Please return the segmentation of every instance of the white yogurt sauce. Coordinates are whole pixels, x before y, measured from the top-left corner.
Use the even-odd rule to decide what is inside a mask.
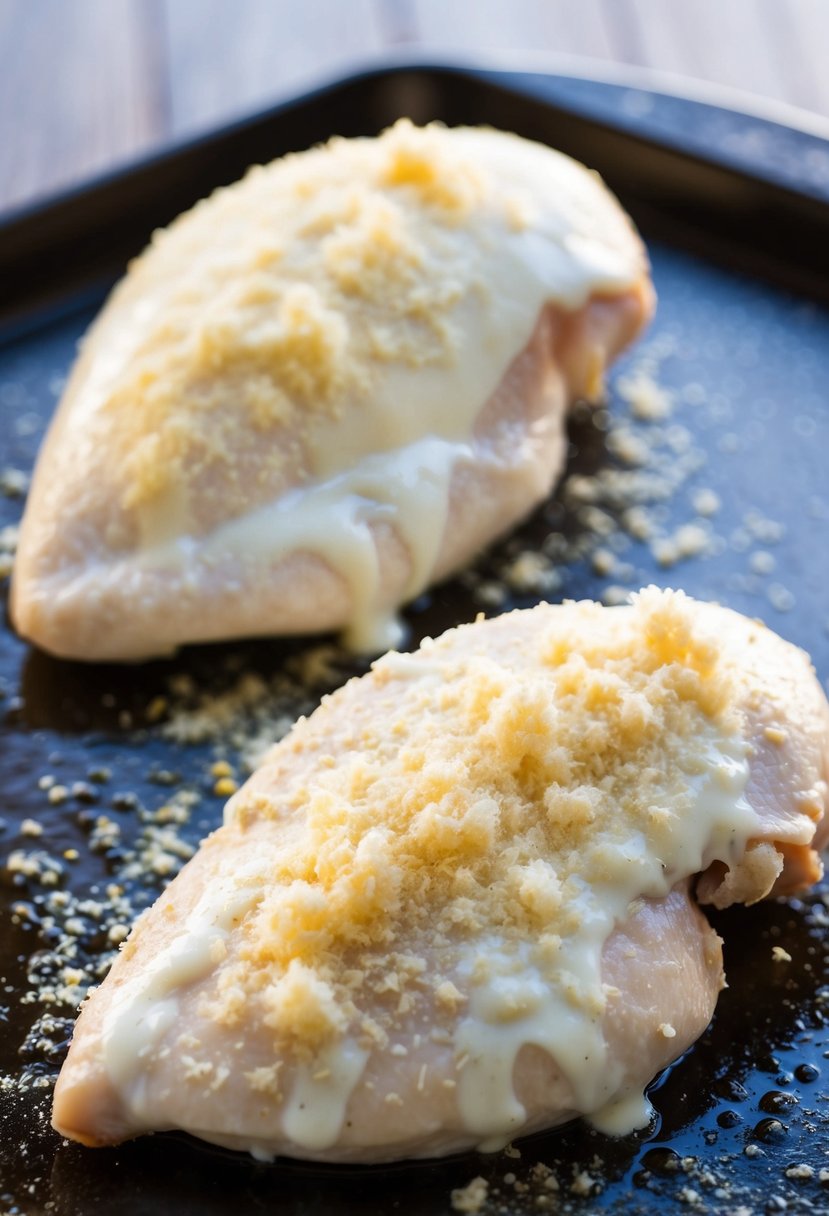
[[[733,864],[759,827],[758,817],[743,796],[748,777],[746,745],[711,728],[703,766],[689,781],[694,795],[691,810],[678,821],[670,838],[670,852],[658,857],[641,837],[629,840],[604,883],[570,882],[568,892],[579,912],[579,927],[562,941],[558,966],[541,965],[533,942],[507,942],[496,937],[474,944],[458,970],[470,995],[468,1010],[454,1033],[458,1106],[464,1131],[476,1135],[481,1151],[496,1151],[521,1131],[528,1117],[513,1085],[514,1065],[523,1046],[534,1045],[548,1051],[572,1087],[574,1109],[591,1117],[599,1129],[623,1135],[646,1123],[651,1109],[640,1090],[624,1089],[621,1065],[609,1057],[601,1020],[605,1005],[601,971],[602,950],[609,935],[626,917],[630,903],[639,897],[662,898],[684,877],[704,869],[715,860]],[[152,1108],[146,1099],[143,1067],[175,1023],[179,1010],[178,994],[213,969],[217,941],[224,941],[262,893],[256,882],[246,886],[234,882],[207,889],[184,923],[180,937],[157,956],[150,966],[121,986],[110,1008],[103,1030],[104,1058],[112,1082],[137,1126],[152,1126]],[[361,1079],[369,1053],[347,1037],[326,1047],[310,1064],[298,1066],[281,1117],[285,1140],[311,1153],[321,1153],[339,1140],[351,1095]],[[482,956],[487,961],[487,979],[476,981],[476,965]],[[268,1156],[267,1146],[257,1142],[247,1146],[258,1157]]]
[[[305,1064],[299,1066],[294,1084],[283,1113],[283,1129],[287,1139],[310,1151],[319,1152],[335,1144],[341,1134],[348,1101],[365,1068],[369,1053],[351,1040],[347,1039],[323,1050],[311,1065]]]
[[[664,898],[679,880],[704,869],[716,860],[732,865],[760,826],[758,817],[744,797],[749,771],[745,746],[732,738],[719,736],[712,727],[704,770],[691,780],[695,804],[674,826],[669,855],[657,856],[642,838],[631,840],[606,884],[584,883],[574,899],[580,914],[579,928],[561,941],[560,962],[553,974],[539,966],[533,942],[516,943],[493,939],[475,950],[487,959],[489,974],[485,982],[474,984],[474,959],[469,959],[470,1006],[455,1035],[455,1057],[464,1062],[458,1074],[458,1101],[464,1126],[481,1137],[479,1147],[484,1151],[501,1148],[523,1127],[527,1113],[514,1092],[513,1073],[518,1054],[526,1044],[546,1049],[571,1085],[576,1111],[593,1117],[598,1128],[622,1135],[646,1124],[650,1107],[640,1091],[622,1091],[621,1065],[609,1058],[602,1023],[605,1000],[602,987],[601,962],[603,947],[614,926],[622,922],[632,901],[641,897]]]
[[[245,885],[243,876],[219,881],[207,888],[182,925],[179,935],[146,966],[118,987],[107,1012],[101,1031],[102,1054],[109,1077],[124,1107],[137,1126],[153,1127],[153,1107],[148,1099],[145,1067],[179,1017],[179,993],[210,973],[215,967],[216,952],[227,939],[234,928],[261,897],[261,885]]]
[[[391,522],[407,546],[412,566],[403,597],[410,600],[428,584],[443,539],[449,503],[449,487],[452,471],[460,461],[472,458],[468,445],[429,436],[392,452],[365,456],[352,467],[324,481],[289,491],[275,502],[221,526],[199,543],[186,537],[144,550],[141,562],[154,567],[183,569],[239,555],[248,563],[271,563],[296,552],[308,552],[322,558],[346,580],[351,598],[351,622],[345,642],[356,651],[374,652],[394,647],[402,641],[402,630],[390,605],[383,602],[376,541],[372,526],[384,521]]]
[[[632,287],[643,274],[644,255],[619,206],[597,178],[572,160],[543,146],[490,130],[454,129],[441,135],[451,154],[487,176],[486,193],[459,222],[441,223],[413,190],[391,192],[427,261],[428,275],[445,279],[454,296],[440,320],[452,337],[444,358],[380,362],[361,355],[370,373],[367,386],[304,436],[310,481],[202,536],[193,525],[185,478],[136,511],[140,535],[136,564],[187,572],[228,552],[247,562],[270,561],[304,550],[320,557],[346,582],[351,598],[346,640],[354,649],[378,652],[401,639],[393,609],[429,584],[444,539],[450,483],[459,462],[472,458],[476,420],[518,354],[527,346],[546,303],[577,310],[595,293],[620,293]],[[149,272],[208,222],[212,201],[182,220],[138,266],[147,281],[142,291],[127,296],[119,318],[111,307],[103,316],[74,405],[76,432],[85,433],[97,413],[104,410],[140,349],[197,266],[181,265],[179,274]],[[408,550],[412,567],[408,583],[393,605],[383,600],[372,522],[388,521]],[[289,238],[284,260],[297,280],[312,285],[334,310],[355,306],[336,297],[327,300],[332,286],[316,239],[300,233]],[[270,207],[282,170],[278,162],[234,187],[238,216]],[[368,145],[337,151],[333,158],[355,155],[355,180],[369,177]],[[539,473],[528,462],[526,511],[538,500]],[[287,183],[300,171],[300,158],[284,174]],[[524,213],[521,222],[509,222],[510,206]],[[384,154],[386,136],[376,143],[379,165]],[[547,486],[557,469],[547,469],[539,484]],[[520,468],[525,457],[517,450],[512,454]]]

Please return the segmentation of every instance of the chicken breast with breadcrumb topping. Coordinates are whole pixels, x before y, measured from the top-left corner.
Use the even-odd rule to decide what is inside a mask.
[[[396,609],[508,530],[549,494],[564,465],[566,409],[577,398],[598,399],[606,366],[641,331],[654,306],[645,250],[629,219],[595,174],[548,148],[496,130],[413,126],[404,121],[375,139],[341,140],[258,168],[179,218],[134,262],[86,337],[38,462],[21,532],[11,594],[11,613],[19,633],[55,655],[86,660],[134,660],[170,653],[184,643],[254,635],[340,630],[352,649],[376,653],[401,639]]]
[[[703,1033],[724,982],[720,944],[702,910],[801,889],[820,877],[818,851],[828,837],[829,707],[806,655],[765,628],[725,609],[649,588],[631,606],[545,605],[450,631],[411,655],[390,654],[329,698],[281,742],[227,806],[225,821],[135,927],[110,974],[82,1011],[55,1093],[54,1126],[87,1145],[110,1144],[147,1131],[177,1128],[261,1158],[286,1155],[325,1161],[378,1161],[499,1147],[515,1137],[584,1114],[602,1130],[623,1133],[648,1122],[644,1087]]]

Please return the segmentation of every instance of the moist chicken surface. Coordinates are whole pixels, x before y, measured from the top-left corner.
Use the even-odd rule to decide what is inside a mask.
[[[12,616],[21,634],[56,655],[82,659],[135,659],[168,653],[183,643],[239,636],[343,629],[352,647],[379,653],[395,635],[394,610],[510,528],[548,494],[564,463],[566,407],[577,397],[597,398],[605,367],[649,319],[654,300],[643,246],[622,209],[594,174],[554,151],[499,131],[400,124],[377,139],[341,140],[256,170],[178,219],[133,264],[85,339],[36,469],[21,533],[11,595]]]
[[[720,945],[697,900],[723,905],[803,888],[821,874],[817,851],[826,840],[829,708],[806,655],[762,626],[725,609],[650,588],[630,608],[549,604],[452,630],[412,655],[391,654],[329,698],[288,736],[228,804],[226,820],[138,924],[105,982],[84,1007],[55,1093],[54,1122],[60,1132],[93,1146],[172,1127],[265,1157],[282,1154],[332,1161],[376,1161],[494,1146],[583,1113],[608,1130],[627,1131],[648,1119],[642,1091],[656,1073],[688,1048],[709,1023],[723,979]]]

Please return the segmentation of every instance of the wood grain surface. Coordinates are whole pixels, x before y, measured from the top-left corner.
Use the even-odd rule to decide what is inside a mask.
[[[503,51],[553,52],[581,56],[602,63],[624,63],[732,87],[829,115],[829,0],[0,0],[0,210],[7,210],[77,182],[169,141],[255,110],[300,89],[322,75],[348,71],[355,63],[394,47],[443,54]]]

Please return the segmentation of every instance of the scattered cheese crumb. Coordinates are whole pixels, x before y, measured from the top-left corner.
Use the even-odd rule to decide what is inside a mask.
[[[435,996],[438,1003],[451,1009],[455,1008],[467,999],[451,981],[445,980],[439,984],[435,991]]]
[[[753,573],[760,575],[766,575],[771,573],[775,570],[776,563],[772,554],[766,551],[756,551],[750,555],[749,562],[749,566]]]
[[[806,1163],[802,1163],[788,1167],[785,1171],[786,1177],[798,1180],[807,1180],[813,1178],[814,1174],[814,1168]]]
[[[153,723],[158,721],[166,714],[168,707],[168,702],[166,698],[162,696],[156,696],[147,706],[145,710],[145,716],[148,722]]]
[[[618,383],[618,389],[621,396],[629,405],[633,416],[638,419],[651,422],[665,420],[670,416],[673,406],[673,398],[671,393],[657,382],[648,372],[642,369],[631,375],[621,378]]]
[[[29,486],[29,476],[25,471],[11,467],[7,467],[0,470],[0,494],[9,498],[19,498],[25,495]]]
[[[712,489],[700,489],[693,494],[692,503],[694,511],[699,515],[703,517],[710,517],[718,513],[721,508],[721,501],[718,495]]]
[[[596,1187],[596,1181],[587,1171],[581,1170],[576,1174],[570,1187],[571,1192],[580,1196],[587,1196],[593,1193]]]
[[[487,1199],[488,1191],[488,1183],[483,1177],[478,1176],[468,1183],[465,1187],[453,1190],[451,1194],[451,1203],[454,1211],[462,1213],[477,1213],[481,1211]]]
[[[229,797],[237,791],[238,787],[238,783],[231,777],[227,776],[222,776],[214,783],[214,794],[221,797]]]
[[[796,601],[793,593],[786,587],[779,583],[774,583],[768,589],[768,599],[773,608],[779,612],[783,613],[791,611],[795,606]]]
[[[699,525],[691,523],[681,525],[671,536],[654,539],[651,544],[651,551],[661,566],[669,567],[680,561],[704,552],[709,542],[709,533]]]
[[[245,1078],[253,1091],[270,1094],[274,1096],[278,1095],[278,1076],[282,1061],[277,1061],[270,1065],[258,1067],[244,1073]]]

